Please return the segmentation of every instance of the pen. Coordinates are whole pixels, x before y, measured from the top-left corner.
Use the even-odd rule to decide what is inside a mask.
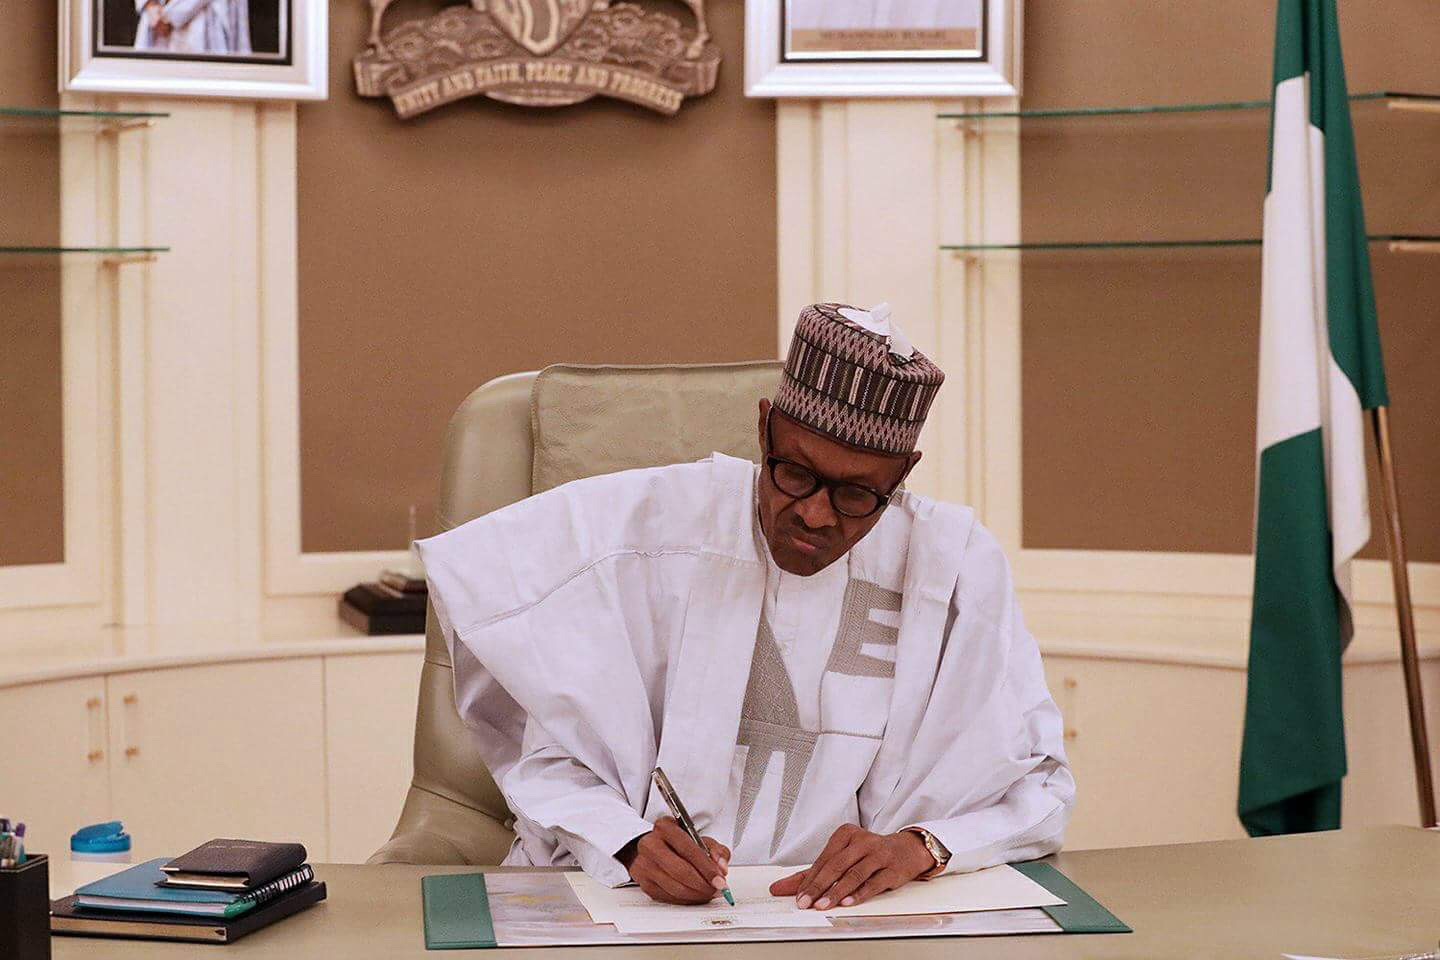
[[[709,856],[708,848],[704,844],[687,811],[663,770],[658,766],[653,770],[652,778],[662,797],[669,807],[674,817],[696,845]],[[731,890],[727,886],[720,891],[731,907],[736,904]]]

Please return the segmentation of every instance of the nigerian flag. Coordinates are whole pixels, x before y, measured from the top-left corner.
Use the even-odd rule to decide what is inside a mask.
[[[1387,399],[1335,0],[1279,0],[1275,52],[1269,188],[1264,204],[1255,571],[1246,712],[1239,785],[1239,816],[1251,836],[1338,828],[1346,761],[1341,696],[1341,653],[1350,636],[1349,562],[1370,537],[1362,410],[1387,404]]]

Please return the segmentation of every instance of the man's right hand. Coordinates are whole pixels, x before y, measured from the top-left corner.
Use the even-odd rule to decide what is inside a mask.
[[[631,842],[616,855],[642,890],[654,900],[667,903],[696,905],[708,902],[723,889],[731,852],[728,848],[709,837],[702,838],[709,853],[701,850],[674,818],[662,817],[653,830]]]

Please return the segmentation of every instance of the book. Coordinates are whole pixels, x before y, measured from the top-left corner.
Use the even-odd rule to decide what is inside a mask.
[[[308,863],[293,871],[260,886],[233,893],[237,902],[247,901],[256,905],[263,903],[314,879],[314,870]],[[204,882],[211,879],[202,875],[196,875],[199,879],[193,883],[185,878],[193,875],[186,874],[169,875],[161,885],[162,889],[215,889]]]
[[[344,601],[360,611],[372,615],[418,614],[423,616],[426,608],[427,595],[423,593],[405,593],[392,587],[387,587],[382,584],[367,582],[351,588],[343,596]]]
[[[374,636],[378,635],[423,634],[425,630],[425,613],[379,614],[370,614],[357,609],[342,599],[337,607],[340,618],[366,635]]]
[[[408,594],[427,593],[427,585],[424,576],[414,577],[401,570],[386,569],[380,574],[379,581],[383,585]]]
[[[168,880],[182,880],[187,885],[214,887],[230,890],[244,890],[262,885],[299,869],[307,860],[307,850],[300,843],[278,843],[250,840],[217,838],[209,841],[178,857],[171,859],[160,868]]]
[[[216,943],[228,943],[283,919],[326,899],[327,891],[324,882],[312,881],[234,918],[204,917],[151,913],[127,913],[89,910],[78,905],[74,896],[55,901],[51,905],[50,929],[53,934]]]
[[[313,870],[307,865],[259,887],[242,892],[172,886],[165,883],[160,868],[162,861],[157,858],[100,881],[82,886],[75,891],[77,906],[92,910],[165,913],[198,916],[231,917],[237,916],[313,879]]]

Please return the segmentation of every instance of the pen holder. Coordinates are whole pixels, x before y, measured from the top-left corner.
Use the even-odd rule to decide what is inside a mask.
[[[10,960],[50,960],[50,950],[48,858],[42,854],[30,854],[23,864],[13,867],[0,868],[0,957]]]

